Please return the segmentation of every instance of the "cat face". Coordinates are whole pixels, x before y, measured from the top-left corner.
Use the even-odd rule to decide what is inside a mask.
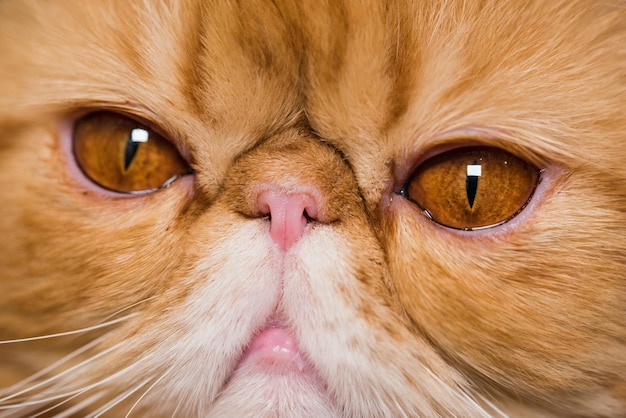
[[[623,4],[606,5],[595,2],[498,2],[338,3],[195,2],[149,3],[19,1],[0,4],[0,274],[0,416],[54,415],[61,412],[117,416],[537,416],[622,416],[626,411],[626,237],[626,10]]]

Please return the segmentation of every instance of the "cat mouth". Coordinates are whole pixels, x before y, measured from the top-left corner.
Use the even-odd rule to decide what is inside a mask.
[[[289,329],[277,323],[270,322],[264,329],[254,335],[244,352],[238,365],[237,369],[245,368],[268,374],[283,374],[287,373],[304,374],[309,374],[314,370],[301,350],[297,341]]]
[[[272,315],[259,330],[251,336],[250,340],[241,355],[234,369],[233,377],[240,375],[258,375],[286,377],[296,379],[303,378],[309,381],[315,381],[319,384],[323,383],[322,379],[302,348],[292,330],[284,319],[277,315]]]
[[[317,375],[312,365],[308,360],[293,332],[287,324],[286,320],[274,312],[265,322],[258,332],[254,333],[242,354],[235,370],[241,370],[272,375],[280,375],[289,374],[307,376]]]
[[[252,334],[247,344],[244,348],[234,369],[235,376],[239,371],[262,373],[270,375],[293,374],[309,375],[317,374],[295,335],[293,329],[279,307],[260,324],[257,331]]]

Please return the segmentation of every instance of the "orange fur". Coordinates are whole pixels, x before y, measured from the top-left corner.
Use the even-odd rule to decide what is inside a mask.
[[[0,341],[0,416],[28,416],[78,394],[46,414],[51,415],[84,402],[78,414],[85,415],[126,394],[107,414],[147,416],[625,416],[626,401],[626,4],[592,1],[420,1],[220,2],[34,1],[0,2]],[[478,143],[505,149],[544,169],[540,186],[528,207],[508,224],[482,231],[456,232],[434,224],[397,191],[417,164],[438,149]],[[153,125],[189,159],[195,172],[152,194],[124,197],[104,193],[73,170],[70,142],[72,122],[86,112],[101,109],[130,115]],[[278,311],[316,371],[309,380],[233,371],[251,338]],[[317,190],[320,214],[287,255],[271,244],[267,220],[253,202],[268,183],[288,194],[304,186]],[[82,347],[76,356],[20,387],[18,382]],[[91,328],[96,329],[32,341],[9,341]],[[22,395],[20,389],[53,379]]]

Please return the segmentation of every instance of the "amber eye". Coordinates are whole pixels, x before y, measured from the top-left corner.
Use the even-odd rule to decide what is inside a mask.
[[[79,166],[86,176],[99,186],[112,191],[131,194],[152,192],[169,184],[177,178],[191,172],[190,167],[172,144],[161,136],[131,118],[109,112],[98,112],[86,115],[77,121],[74,126],[73,143],[74,154]]]
[[[437,223],[455,229],[470,230],[498,225],[511,219],[523,209],[531,198],[538,183],[540,170],[536,167],[505,151],[496,148],[484,147],[471,147],[458,149],[439,154],[420,165],[409,179],[403,191],[403,195],[423,209],[428,216]]]

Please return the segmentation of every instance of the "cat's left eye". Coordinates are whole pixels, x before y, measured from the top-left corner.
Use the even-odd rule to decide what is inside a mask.
[[[173,144],[157,133],[131,118],[111,112],[96,112],[86,115],[75,122],[73,137],[73,150],[77,163],[85,175],[96,184],[105,189],[116,192],[132,194],[148,193],[166,186],[179,177],[191,173],[191,168]]]
[[[426,161],[419,166],[408,180],[402,192],[404,196],[418,205],[428,217],[437,223],[454,229],[469,230],[484,228],[500,225],[517,215],[529,202],[539,181],[540,170],[533,165],[504,150],[490,147],[470,147],[452,150],[438,155]]]

